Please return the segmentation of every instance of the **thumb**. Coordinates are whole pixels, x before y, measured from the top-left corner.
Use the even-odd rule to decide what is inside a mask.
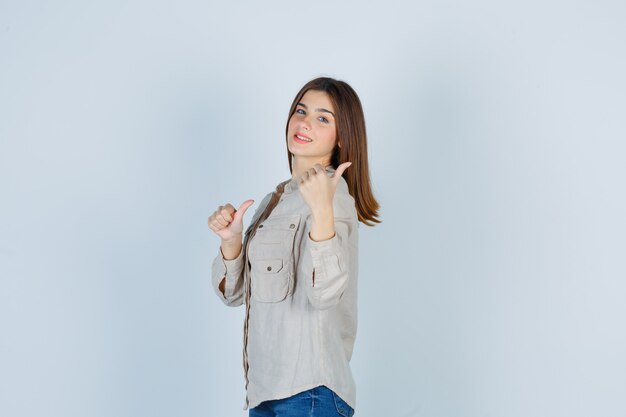
[[[345,162],[340,165],[337,168],[332,178],[336,179],[338,181],[339,179],[342,175],[345,170],[352,165],[352,162]]]
[[[243,217],[248,208],[254,203],[254,200],[250,199],[245,201],[241,204],[241,205],[236,211],[233,220],[233,222],[238,221],[242,222],[243,221]]]

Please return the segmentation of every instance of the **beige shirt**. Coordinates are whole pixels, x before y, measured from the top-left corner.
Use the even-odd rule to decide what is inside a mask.
[[[235,260],[224,260],[220,251],[212,265],[212,284],[218,296],[227,306],[241,306],[245,300],[244,274],[249,274],[251,285],[246,347],[244,342],[244,369],[247,382],[245,409],[252,408],[266,400],[285,398],[320,385],[326,385],[355,409],[355,385],[349,364],[352,354],[357,326],[358,220],[353,197],[349,194],[346,181],[341,177],[333,201],[336,235],[330,239],[316,243],[309,236],[312,218],[310,210],[300,194],[297,180],[292,180],[285,185],[284,192],[270,216],[260,225],[248,245],[249,268],[244,268],[243,250]],[[270,200],[271,192],[262,201],[257,208],[251,223],[258,219]],[[219,289],[219,283],[226,277],[224,295]],[[331,176],[335,169],[328,167],[327,174]]]

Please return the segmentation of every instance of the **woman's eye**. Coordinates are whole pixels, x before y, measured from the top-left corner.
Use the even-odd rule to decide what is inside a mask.
[[[296,113],[302,114],[305,114],[305,111],[302,109],[298,109],[297,108]]]
[[[324,123],[328,123],[329,122],[328,119],[322,116],[320,116],[319,119],[321,121]]]

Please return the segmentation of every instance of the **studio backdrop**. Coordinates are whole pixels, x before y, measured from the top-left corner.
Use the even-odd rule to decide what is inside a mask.
[[[0,1],[0,415],[8,417],[156,417],[245,416],[242,346],[244,308],[225,308],[210,286],[210,266],[220,241],[207,227],[207,218],[218,205],[260,199],[289,176],[285,146],[285,125],[292,98],[305,82],[320,75],[346,80],[359,94],[365,111],[372,182],[383,222],[374,228],[359,226],[359,328],[351,364],[357,386],[357,417],[569,417],[626,415],[626,261],[626,100],[626,4],[622,1],[397,1],[379,2],[195,1]]]

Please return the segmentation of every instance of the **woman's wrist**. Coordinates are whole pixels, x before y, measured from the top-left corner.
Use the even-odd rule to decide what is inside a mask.
[[[231,260],[236,259],[239,255],[242,249],[242,237],[232,239],[228,240],[221,240],[221,249],[222,255],[225,260]]]
[[[334,217],[332,206],[312,211],[312,218],[311,227],[309,235],[310,238],[315,241],[321,241],[330,239],[335,236]]]

